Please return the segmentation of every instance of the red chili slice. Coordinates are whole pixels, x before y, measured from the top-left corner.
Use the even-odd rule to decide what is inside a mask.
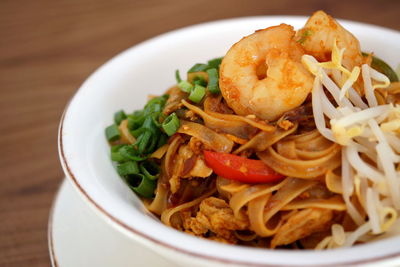
[[[211,168],[218,175],[225,178],[242,182],[247,183],[259,183],[274,182],[280,180],[285,177],[284,175],[277,173],[267,165],[260,160],[249,159],[241,157],[236,155],[225,153],[209,151],[204,151],[204,156],[207,166]]]

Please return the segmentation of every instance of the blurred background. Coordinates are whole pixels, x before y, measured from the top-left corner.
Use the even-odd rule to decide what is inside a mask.
[[[322,9],[337,18],[359,21],[400,30],[400,0],[373,1],[267,0],[250,0],[244,1],[222,0],[136,0],[129,1],[119,0],[113,1],[107,0],[37,0],[33,1],[11,0],[0,0],[0,116],[0,266],[50,266],[47,245],[47,223],[52,201],[63,178],[57,152],[57,127],[64,108],[74,93],[90,73],[114,55],[142,41],[162,33],[186,26],[213,20],[243,16],[276,15],[303,15],[308,16],[318,9]],[[270,25],[260,25],[261,29]]]

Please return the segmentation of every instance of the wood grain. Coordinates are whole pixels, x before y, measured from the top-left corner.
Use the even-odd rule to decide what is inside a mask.
[[[1,0],[0,5],[0,113],[1,117],[0,130],[0,182],[0,266],[50,266],[47,248],[47,222],[51,204],[63,175],[58,158],[56,140],[58,123],[67,102],[87,76],[108,59],[117,53],[144,40],[164,32],[189,25],[207,21],[240,16],[265,15],[309,15],[317,9],[323,9],[337,17],[380,25],[400,30],[400,0],[374,1],[324,1],[314,0],[300,1],[278,0],[237,1],[221,0],[199,0],[195,1],[181,0],[168,1],[142,0],[133,1],[79,0],[37,1]]]

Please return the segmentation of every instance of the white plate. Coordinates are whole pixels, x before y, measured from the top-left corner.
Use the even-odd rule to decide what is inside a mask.
[[[158,252],[171,257],[184,256],[190,262],[203,260],[203,263],[219,263],[223,265],[228,263],[260,265],[330,265],[374,262],[400,255],[399,237],[354,247],[349,249],[339,249],[327,251],[308,251],[266,250],[222,244],[194,237],[174,230],[162,224],[152,216],[148,216],[142,203],[123,182],[116,172],[109,157],[109,148],[104,136],[104,128],[111,124],[113,113],[122,108],[128,112],[142,108],[149,94],[161,94],[175,82],[174,71],[179,68],[183,74],[194,63],[206,61],[211,58],[224,55],[228,48],[242,37],[253,32],[257,29],[279,24],[283,22],[292,25],[297,29],[303,27],[306,17],[277,17],[255,17],[234,19],[201,24],[164,34],[129,49],[107,62],[88,78],[71,101],[60,124],[59,145],[60,157],[65,172],[76,188],[97,211],[100,216],[127,236],[140,241]],[[391,65],[396,66],[400,61],[400,54],[398,49],[400,42],[400,33],[395,31],[375,26],[346,21],[342,21],[343,26],[352,32],[360,41],[364,51],[373,51]]]
[[[103,267],[153,266],[156,267],[171,267],[176,265],[169,262],[152,251],[126,237],[99,218],[81,198],[68,181],[64,180],[55,199],[49,221],[48,232],[49,250],[53,267],[86,267],[90,266]]]

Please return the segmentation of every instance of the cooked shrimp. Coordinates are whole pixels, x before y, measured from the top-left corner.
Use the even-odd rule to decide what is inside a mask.
[[[359,41],[349,32],[345,29],[334,19],[323,11],[317,11],[309,18],[305,25],[297,34],[297,38],[304,47],[306,54],[310,54],[317,58],[320,61],[327,61],[331,59],[332,48],[335,41],[339,49],[345,48],[342,64],[351,71],[355,66],[359,66],[363,63],[363,58],[361,53]]]
[[[294,108],[303,103],[312,88],[313,78],[303,66],[300,61],[301,57],[304,53],[301,45],[294,40],[295,33],[292,26],[281,24],[282,25],[267,28],[256,32],[244,38],[232,46],[225,56],[222,62],[220,72],[220,86],[222,94],[228,104],[237,114],[244,115],[254,114],[263,119],[272,120],[276,119],[285,112]]]

